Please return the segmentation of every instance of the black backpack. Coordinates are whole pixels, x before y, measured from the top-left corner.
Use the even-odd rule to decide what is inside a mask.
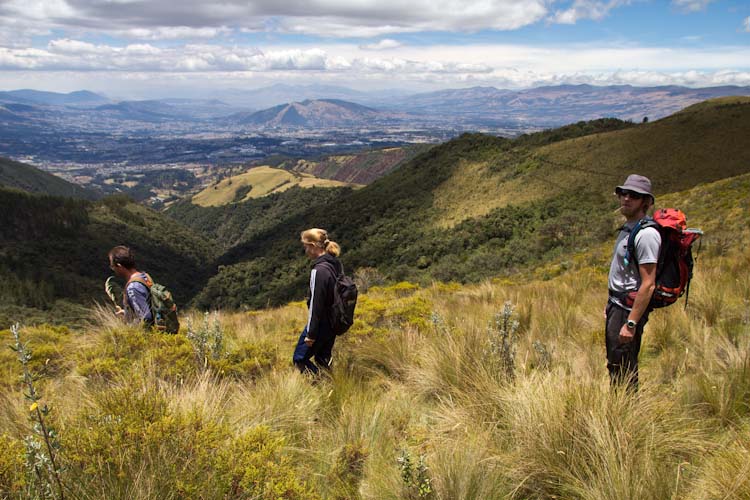
[[[333,303],[330,310],[330,323],[332,332],[336,335],[341,335],[347,332],[353,324],[354,320],[354,314],[358,296],[358,290],[356,285],[352,279],[345,275],[342,264],[340,273],[338,273],[332,264],[326,262],[333,271],[334,276],[336,276],[333,293]]]

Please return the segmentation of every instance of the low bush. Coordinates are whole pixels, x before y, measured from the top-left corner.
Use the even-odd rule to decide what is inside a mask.
[[[296,468],[292,457],[285,449],[285,440],[282,434],[275,432],[264,426],[258,426],[235,438],[225,447],[218,451],[215,467],[221,483],[225,485],[224,498],[253,498],[261,500],[313,500],[321,498],[308,486],[308,476],[303,468]]]
[[[25,449],[22,441],[11,437],[5,434],[0,434],[0,497],[5,498],[19,498],[26,485],[25,476],[26,470],[24,461]]]

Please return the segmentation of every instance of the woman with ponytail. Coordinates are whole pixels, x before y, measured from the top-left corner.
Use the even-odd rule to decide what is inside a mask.
[[[342,265],[338,259],[340,252],[340,247],[336,242],[329,240],[327,232],[323,229],[313,228],[302,232],[300,236],[306,256],[313,261],[310,279],[310,284],[307,296],[308,314],[307,323],[300,337],[293,356],[293,361],[295,365],[302,373],[309,372],[316,374],[319,368],[330,369],[332,350],[337,336],[332,332],[330,314],[334,298],[334,289],[337,278],[343,271]]]

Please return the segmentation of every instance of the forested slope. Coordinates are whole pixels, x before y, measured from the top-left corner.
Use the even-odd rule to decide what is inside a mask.
[[[94,300],[105,301],[102,282],[112,273],[108,267],[107,253],[111,247],[120,244],[130,245],[136,251],[139,268],[150,272],[155,279],[169,285],[181,305],[196,293],[200,285],[208,276],[213,251],[208,241],[163,215],[137,204],[122,196],[106,198],[97,202],[34,194],[0,188],[0,279],[4,285],[0,289],[0,302],[3,309],[13,306],[22,308],[27,307],[49,311],[49,321],[55,321],[60,300],[76,303],[91,304]],[[9,320],[0,309],[0,320]]]

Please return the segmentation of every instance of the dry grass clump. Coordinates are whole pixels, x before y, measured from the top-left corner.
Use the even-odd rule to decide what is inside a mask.
[[[624,391],[613,391],[602,381],[582,381],[550,375],[527,378],[502,400],[501,425],[509,441],[511,457],[509,474],[516,487],[513,496],[519,498],[570,498],[595,499],[648,498],[657,499],[670,498],[682,491],[679,482],[681,467],[706,450],[705,435],[698,420],[687,418],[676,404],[657,392],[647,389],[634,396]]]
[[[750,498],[750,437],[750,429],[746,424],[730,433],[722,441],[716,452],[707,459],[700,467],[697,478],[693,483],[691,490],[685,498],[692,500],[704,500],[720,498],[727,500],[737,500]]]

